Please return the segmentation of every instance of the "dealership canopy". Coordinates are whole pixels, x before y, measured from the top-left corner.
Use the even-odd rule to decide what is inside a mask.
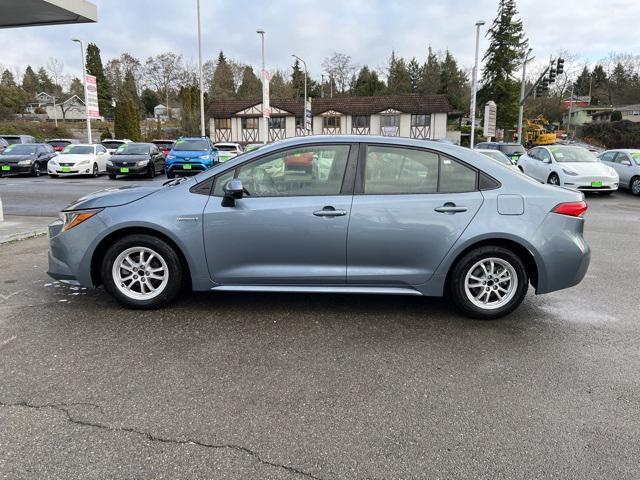
[[[0,0],[0,28],[21,27],[45,25],[87,23],[97,22],[97,8],[94,4],[84,0]]]

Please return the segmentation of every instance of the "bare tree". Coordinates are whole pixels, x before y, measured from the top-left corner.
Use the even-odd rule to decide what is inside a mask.
[[[357,66],[353,64],[350,56],[339,52],[334,52],[331,57],[327,57],[323,60],[322,65],[323,69],[333,78],[341,92],[344,93],[349,85],[350,80],[357,70]]]
[[[169,96],[171,90],[177,88],[184,73],[183,62],[183,56],[170,52],[166,52],[153,57],[149,57],[145,63],[145,78],[158,92],[164,94],[166,101],[167,113],[170,119]]]
[[[56,128],[58,125],[57,110],[56,101],[56,97],[59,97],[61,92],[60,82],[62,81],[64,65],[62,61],[52,57],[50,58],[47,65],[47,69],[51,76],[54,84],[53,101],[53,105],[54,121]]]

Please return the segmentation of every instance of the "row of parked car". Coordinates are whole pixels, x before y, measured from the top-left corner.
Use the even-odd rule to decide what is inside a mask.
[[[478,151],[541,182],[570,188],[585,192],[590,192],[608,195],[620,188],[628,189],[635,195],[640,195],[640,149],[623,149],[609,150],[598,153],[580,145],[570,144],[561,144],[535,147],[527,151],[520,144],[490,142],[485,142],[477,145]]]
[[[223,142],[214,144],[208,137],[182,137],[177,140],[155,140],[147,143],[133,142],[127,139],[116,140],[108,139],[98,144],[82,144],[76,139],[53,139],[38,144],[33,137],[25,135],[0,135],[0,176],[16,174],[29,174],[35,176],[46,174],[53,178],[74,175],[87,175],[96,177],[106,173],[110,179],[128,175],[141,175],[151,178],[158,174],[165,174],[169,179],[179,175],[194,174],[211,168],[214,164],[226,161],[242,153],[243,149],[239,144]],[[246,146],[247,151],[260,147],[255,144]]]

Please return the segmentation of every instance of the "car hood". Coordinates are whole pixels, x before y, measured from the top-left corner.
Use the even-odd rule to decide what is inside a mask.
[[[63,209],[65,211],[91,209],[120,206],[131,203],[140,199],[148,196],[162,189],[162,186],[145,187],[135,186],[124,186],[117,188],[110,188],[89,194],[77,200]]]
[[[52,158],[52,159],[59,163],[75,163],[84,160],[90,159],[94,156],[91,154],[67,154],[63,155],[59,155]]]
[[[610,168],[602,163],[598,162],[569,162],[565,163],[559,163],[560,167],[565,169],[574,171],[580,175],[591,176],[595,176],[600,175],[609,176],[611,175]]]
[[[32,155],[1,155],[0,158],[0,162],[15,163],[25,160],[32,159],[36,156]]]
[[[150,158],[151,157],[147,154],[143,154],[145,155],[115,155],[111,156],[110,160],[114,162],[127,162],[127,163],[131,162],[133,163],[139,161],[149,160]]]

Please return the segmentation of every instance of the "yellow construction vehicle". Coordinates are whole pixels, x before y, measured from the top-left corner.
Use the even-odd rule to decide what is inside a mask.
[[[549,123],[543,115],[539,115],[538,117],[532,120],[527,119],[525,122],[526,145],[551,145],[556,143],[557,139],[555,132],[549,131]]]

